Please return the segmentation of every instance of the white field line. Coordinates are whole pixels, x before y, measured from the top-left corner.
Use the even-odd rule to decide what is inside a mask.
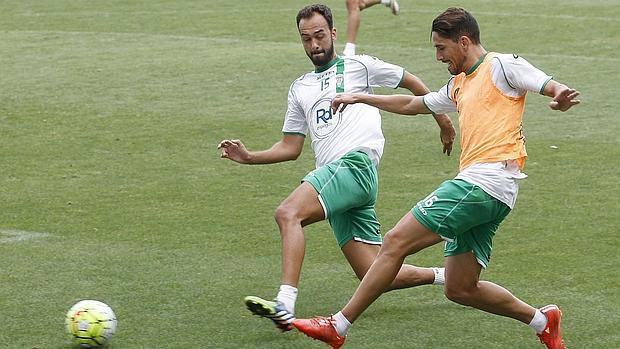
[[[516,17],[535,18],[552,19],[575,20],[584,20],[603,21],[620,22],[620,18],[616,17],[596,16],[581,16],[569,15],[547,14],[528,13],[512,12],[472,11],[472,14],[477,17],[481,15],[484,16],[507,17]],[[437,11],[433,10],[420,10],[416,9],[408,12],[428,13],[435,14],[441,14],[441,10]],[[405,10],[401,10],[401,13],[409,11]]]
[[[620,61],[620,57],[602,56],[598,57],[590,56],[566,55],[562,54],[557,54],[547,53],[545,54],[521,52],[513,52],[527,60],[530,57],[536,57],[547,58],[572,60],[585,61],[599,61],[618,62]],[[412,47],[406,49],[409,50],[435,54],[435,50],[432,48]],[[384,50],[386,50],[394,46],[390,45],[373,45],[373,47],[379,47]],[[501,52],[504,53],[514,53],[512,52]]]
[[[33,232],[20,230],[8,229],[0,229],[0,244],[4,244],[15,243],[32,240],[38,240],[50,236],[50,233],[37,232]]]
[[[22,33],[29,34],[52,35],[59,35],[63,34],[72,35],[112,36],[121,37],[134,37],[138,38],[142,37],[163,38],[179,40],[187,40],[211,42],[226,44],[235,43],[257,42],[266,43],[271,43],[279,45],[293,46],[289,43],[285,43],[265,41],[258,41],[246,40],[238,38],[196,36],[186,35],[164,34],[157,34],[134,32],[116,32],[84,31],[72,31],[52,30],[48,31],[42,30],[9,30],[7,31],[0,31],[0,36],[4,33],[13,33],[18,34]]]
[[[474,15],[509,17],[525,17],[551,19],[580,20],[586,21],[590,20],[597,21],[609,21],[616,22],[620,21],[620,17],[594,16],[585,16],[531,13],[511,12],[475,11]],[[118,12],[108,11],[95,11],[59,12],[29,12],[17,13],[18,16],[31,17],[58,16],[65,16],[69,14],[73,16],[110,16],[118,14]],[[123,12],[123,14],[140,15],[186,15],[186,10],[169,10],[167,11],[133,11]],[[269,8],[259,7],[251,10],[254,12],[278,12],[296,14],[299,8],[279,8],[275,9]],[[441,10],[409,9],[401,9],[401,14],[412,13],[439,14]],[[218,16],[222,14],[222,10],[192,10],[192,14],[213,14]],[[226,11],[228,13],[239,13],[246,12],[246,9],[235,9],[231,8]],[[335,13],[344,12],[344,9],[334,9]]]
[[[162,38],[178,40],[187,40],[209,42],[223,44],[240,44],[247,48],[247,44],[255,45],[263,43],[279,46],[299,48],[301,43],[295,42],[285,43],[281,42],[254,40],[235,38],[225,38],[215,37],[215,38],[196,36],[182,35],[141,33],[119,32],[99,32],[77,31],[42,31],[20,30],[11,30],[7,31],[0,31],[0,36],[4,33],[14,33],[18,34],[22,33],[31,34],[54,35],[66,34],[71,35],[92,35],[96,36],[101,35],[106,36],[129,37],[143,37]],[[615,62],[620,62],[620,57],[603,56],[603,57],[554,54],[543,54],[516,52],[521,56],[525,58],[532,57],[551,58],[556,59],[586,61],[594,62],[598,61]],[[434,48],[411,47],[407,50],[412,50],[429,53],[434,55]],[[371,47],[378,47],[386,51],[394,46],[386,43],[386,45],[374,45]]]

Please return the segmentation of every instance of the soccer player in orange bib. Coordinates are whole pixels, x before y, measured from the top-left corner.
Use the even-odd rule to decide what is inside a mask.
[[[560,329],[561,312],[555,304],[537,308],[527,304],[499,285],[479,279],[481,270],[488,266],[492,249],[492,240],[499,225],[514,206],[518,191],[518,181],[527,176],[522,172],[527,158],[522,121],[527,91],[536,92],[552,98],[549,107],[554,110],[566,111],[578,103],[579,92],[556,81],[518,56],[488,52],[481,45],[478,25],[474,17],[463,8],[449,8],[433,21],[431,33],[437,60],[447,64],[452,77],[440,90],[423,96],[342,94],[333,100],[334,111],[340,112],[348,105],[358,103],[368,104],[390,112],[409,115],[437,113],[458,112],[461,135],[461,152],[459,173],[456,177],[441,184],[439,188],[417,203],[386,235],[379,254],[356,291],[345,307],[333,316],[297,320],[293,323],[296,328],[313,338],[321,340],[336,348],[343,346],[350,326],[383,292],[393,279],[407,256],[445,240],[445,295],[452,301],[491,313],[516,319],[532,327],[545,347],[554,349],[565,348]]]

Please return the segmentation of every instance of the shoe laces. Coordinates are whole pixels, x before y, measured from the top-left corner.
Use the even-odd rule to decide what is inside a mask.
[[[328,317],[320,316],[316,316],[311,319],[312,323],[318,326],[322,326],[331,325],[335,330],[335,321],[333,318],[333,314]]]

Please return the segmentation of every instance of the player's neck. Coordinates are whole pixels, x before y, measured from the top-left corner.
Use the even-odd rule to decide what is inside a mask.
[[[471,48],[471,52],[467,57],[466,63],[463,67],[464,72],[468,74],[471,72],[472,68],[477,67],[482,59],[484,58],[487,53],[487,51],[480,45],[476,45]]]
[[[330,67],[334,65],[336,60],[340,58],[339,57],[338,55],[334,53],[332,57],[328,63],[322,66],[316,66],[315,64],[315,72],[322,72],[326,70]]]

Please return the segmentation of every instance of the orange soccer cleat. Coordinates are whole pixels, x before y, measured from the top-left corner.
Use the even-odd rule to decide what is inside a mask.
[[[542,343],[545,344],[548,349],[567,349],[563,341],[560,326],[560,322],[562,313],[561,312],[557,305],[548,305],[541,308],[540,310],[547,318],[547,324],[543,332],[537,335]]]
[[[337,349],[343,346],[346,338],[346,336],[341,336],[338,334],[334,325],[334,319],[331,317],[324,317],[319,316],[309,319],[298,319],[293,322],[293,326],[311,338],[322,341],[329,345],[334,349]]]

